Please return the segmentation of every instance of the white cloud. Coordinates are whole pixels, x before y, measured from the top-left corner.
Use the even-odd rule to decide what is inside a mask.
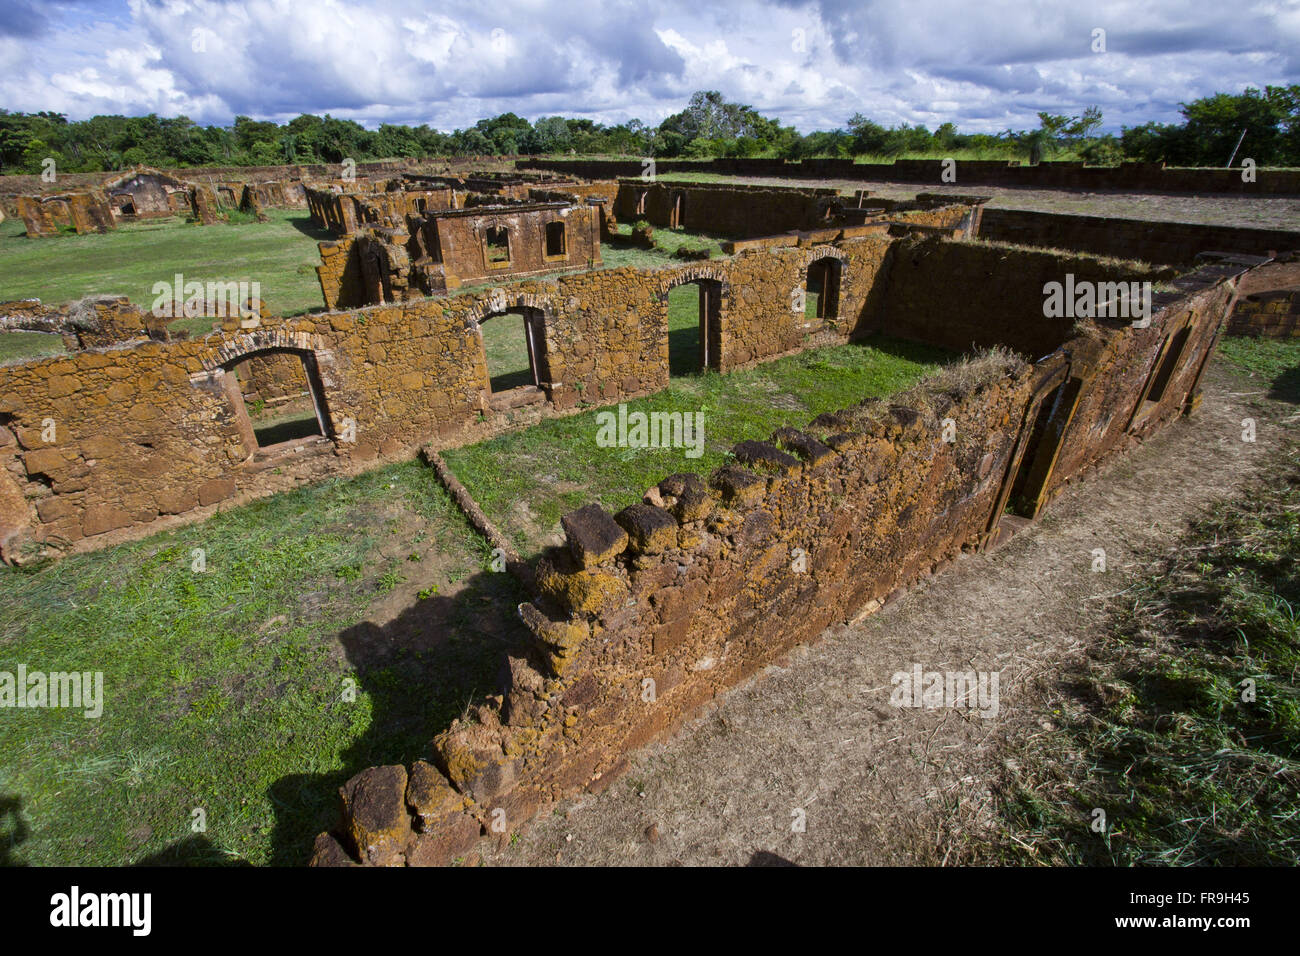
[[[694,89],[714,89],[805,130],[837,127],[858,110],[885,124],[955,122],[966,132],[1034,126],[1036,110],[1073,113],[1094,102],[1103,106],[1108,126],[1177,118],[1178,103],[1217,91],[1300,81],[1300,2],[1267,0],[1230,5],[1214,0],[1062,2],[907,0],[750,0],[723,4],[700,0],[500,1],[488,8],[475,0],[448,0],[433,10],[417,0],[133,0],[115,5],[1,0],[7,8],[0,27],[0,103],[11,110],[56,110],[77,119],[100,113],[187,115],[200,122],[228,123],[236,113],[281,120],[301,112],[328,113],[365,122],[424,122],[448,130],[509,109],[530,118],[558,113],[615,122],[637,117],[653,122],[681,109]],[[1106,30],[1107,53],[1090,49],[1094,28]]]

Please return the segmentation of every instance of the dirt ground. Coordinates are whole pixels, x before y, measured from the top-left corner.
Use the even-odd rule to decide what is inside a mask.
[[[1170,544],[1205,503],[1238,490],[1300,428],[1297,409],[1268,399],[1265,387],[1217,360],[1207,372],[1202,408],[1095,475],[1066,490],[1041,519],[992,553],[969,556],[860,623],[831,628],[818,640],[727,693],[677,735],[634,754],[629,771],[602,794],[577,796],[523,827],[513,842],[486,855],[488,865],[591,864],[700,865],[932,864],[955,861],[963,841],[980,841],[993,821],[990,787],[1003,769],[1003,742],[1025,740],[1053,724],[1053,676],[1106,628],[1108,606],[1119,601],[1153,547]],[[999,714],[989,718],[957,709],[906,709],[890,706],[891,676],[916,664],[925,669],[999,672]],[[1257,442],[1241,441],[1243,417],[1258,420]],[[1096,548],[1106,550],[1107,571],[1092,571]]]

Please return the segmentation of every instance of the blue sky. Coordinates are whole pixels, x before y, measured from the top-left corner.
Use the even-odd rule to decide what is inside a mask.
[[[556,113],[611,123],[637,117],[653,124],[681,109],[694,89],[714,89],[806,131],[840,127],[858,110],[885,125],[953,121],[966,133],[1035,127],[1037,110],[1077,115],[1085,105],[1100,104],[1108,131],[1150,119],[1176,121],[1179,101],[1253,85],[1300,83],[1300,0],[1113,0],[1035,3],[1030,0],[754,0],[712,3],[707,0],[448,0],[434,4],[402,0],[0,0],[0,106],[14,111],[54,110],[79,120],[98,113],[186,115],[202,123],[228,124],[237,113],[282,121],[305,111],[354,119],[372,128],[382,122],[426,123],[446,131],[509,110],[531,119]]]

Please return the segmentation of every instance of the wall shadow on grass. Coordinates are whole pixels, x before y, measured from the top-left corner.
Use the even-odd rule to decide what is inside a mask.
[[[0,867],[23,866],[27,864],[14,854],[16,849],[30,837],[30,831],[22,814],[22,797],[10,794],[0,794]]]
[[[343,768],[327,773],[286,775],[267,789],[276,814],[271,863],[278,865],[302,865],[309,861],[315,836],[339,824],[339,788],[356,773],[375,765],[403,763],[430,758],[432,738],[486,694],[502,692],[508,682],[507,654],[526,654],[530,635],[518,617],[517,607],[531,597],[509,573],[482,571],[467,579],[457,594],[420,599],[383,626],[368,621],[344,630],[338,637],[357,682],[358,702],[334,707],[362,706],[361,695],[368,695],[374,711],[366,732],[340,754]],[[322,719],[342,719],[336,712]]]
[[[317,241],[328,241],[336,238],[331,230],[319,226],[314,223],[308,214],[301,217],[295,217],[287,220],[293,227],[303,234]]]
[[[1268,397],[1273,400],[1285,402],[1292,404],[1300,404],[1300,365],[1285,370],[1276,377],[1271,384]]]

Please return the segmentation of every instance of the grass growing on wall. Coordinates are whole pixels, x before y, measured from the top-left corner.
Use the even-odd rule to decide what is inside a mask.
[[[599,447],[596,442],[600,411],[617,411],[617,406],[552,420],[472,446],[444,451],[444,459],[491,519],[526,554],[535,554],[558,533],[562,514],[595,501],[614,511],[640,500],[643,491],[672,473],[691,470],[704,476],[730,459],[730,448],[743,439],[764,439],[782,425],[803,426],[820,413],[903,390],[956,355],[932,347],[875,337],[863,343],[815,349],[728,375],[712,373],[675,378],[664,392],[627,402],[628,411],[703,413],[704,440],[700,457],[686,457],[687,449]]]
[[[113,865],[160,858],[173,862],[304,863],[315,834],[335,823],[337,786],[363,767],[424,756],[428,741],[475,697],[490,690],[520,596],[508,574],[481,573],[491,558],[427,467],[414,461],[285,493],[221,513],[207,522],[29,571],[0,570],[0,671],[103,671],[104,715],[88,720],[81,711],[6,709],[0,719],[0,863]],[[377,627],[364,624],[385,601],[402,608],[395,623]],[[191,832],[193,809],[206,812],[206,833]],[[194,548],[206,550],[206,572],[193,571]],[[356,682],[355,702],[344,699],[348,678]]]
[[[171,282],[178,272],[188,281],[257,281],[273,315],[289,314],[324,307],[314,267],[320,263],[317,242],[331,237],[313,226],[305,210],[268,209],[269,222],[202,226],[174,218],[127,224],[111,232],[28,239],[22,221],[15,218],[0,224],[0,301],[38,297],[44,304],[59,305],[90,295],[124,295],[146,311],[152,306],[154,282]],[[185,324],[193,332],[211,329],[211,318]]]

